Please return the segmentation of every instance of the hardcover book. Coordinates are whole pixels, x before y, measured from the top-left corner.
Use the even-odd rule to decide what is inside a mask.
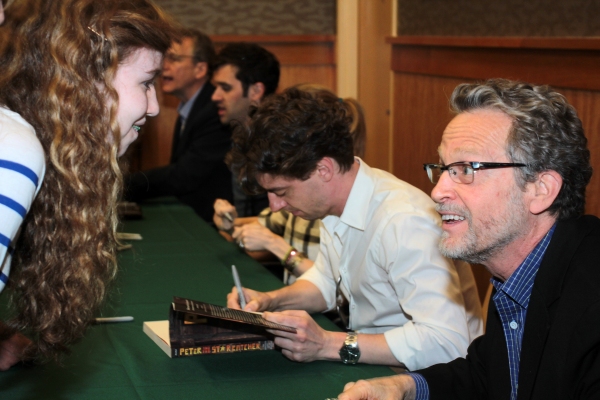
[[[265,329],[275,329],[295,333],[295,328],[273,323],[266,320],[258,313],[242,311],[183,298],[174,297],[169,314],[169,321],[160,321],[144,322],[144,332],[171,357],[182,357],[195,355],[229,353],[262,350],[271,350],[275,348],[272,335],[268,333]]]

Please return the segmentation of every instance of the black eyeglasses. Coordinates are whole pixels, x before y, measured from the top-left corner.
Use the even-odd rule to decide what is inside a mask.
[[[192,55],[182,55],[169,52],[165,54],[164,59],[170,62],[180,62],[185,58],[192,58],[193,60],[194,56]]]
[[[348,331],[350,329],[349,322],[349,304],[342,292],[340,287],[341,285],[342,276],[340,275],[336,282],[336,309],[339,316],[342,322]]]
[[[517,163],[505,163],[483,162],[457,162],[448,165],[434,164],[423,164],[425,170],[431,182],[435,184],[438,182],[441,175],[444,171],[448,171],[450,177],[454,182],[464,184],[471,184],[474,180],[475,171],[486,169],[491,169],[515,167],[527,167],[527,164]]]

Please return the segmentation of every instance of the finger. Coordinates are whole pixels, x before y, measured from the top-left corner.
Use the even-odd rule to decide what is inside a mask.
[[[267,329],[266,331],[271,334],[275,336],[292,340],[298,335],[290,332],[273,329]]]
[[[213,207],[216,213],[220,216],[222,216],[223,201],[222,199],[218,199],[214,202]]]
[[[309,316],[309,315],[306,311],[302,310],[284,310],[277,313],[279,315],[284,316],[299,317],[304,318]]]
[[[237,293],[237,289],[234,287],[232,292],[230,292],[227,296],[227,307],[229,308],[236,309],[240,309],[239,301],[239,297]]]
[[[280,346],[281,347],[281,351],[284,356],[293,361],[300,362],[305,362],[310,361],[302,351],[297,351],[291,348],[284,348]]]
[[[305,311],[297,310],[284,310],[286,311],[274,312],[265,312],[262,317],[272,322],[290,326],[297,327],[302,324],[306,325],[305,322],[312,318]]]
[[[277,335],[274,339],[274,341],[275,345],[282,349],[284,349],[288,351],[293,352],[294,348],[294,343],[292,340],[278,336]]]
[[[257,300],[254,299],[247,302],[245,309],[244,307],[244,311],[249,311],[258,312],[260,308],[260,305]]]

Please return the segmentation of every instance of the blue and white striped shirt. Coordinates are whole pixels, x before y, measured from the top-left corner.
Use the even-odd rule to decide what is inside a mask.
[[[43,149],[35,134],[33,127],[24,120],[18,114],[0,106],[0,291],[2,291],[8,280],[14,245],[25,217],[42,183],[45,171],[45,161]]]

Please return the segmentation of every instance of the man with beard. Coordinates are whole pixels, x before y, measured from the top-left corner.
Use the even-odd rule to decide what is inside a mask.
[[[587,399],[600,397],[600,220],[592,216],[584,216],[585,190],[591,176],[590,155],[581,123],[574,109],[563,96],[546,86],[537,86],[503,80],[491,80],[483,84],[462,84],[455,89],[450,102],[457,115],[445,129],[439,149],[440,164],[426,164],[425,169],[435,187],[431,193],[443,221],[443,234],[439,248],[446,256],[484,265],[492,274],[493,291],[485,335],[472,342],[466,357],[408,374],[348,384],[339,400],[376,399]]]

